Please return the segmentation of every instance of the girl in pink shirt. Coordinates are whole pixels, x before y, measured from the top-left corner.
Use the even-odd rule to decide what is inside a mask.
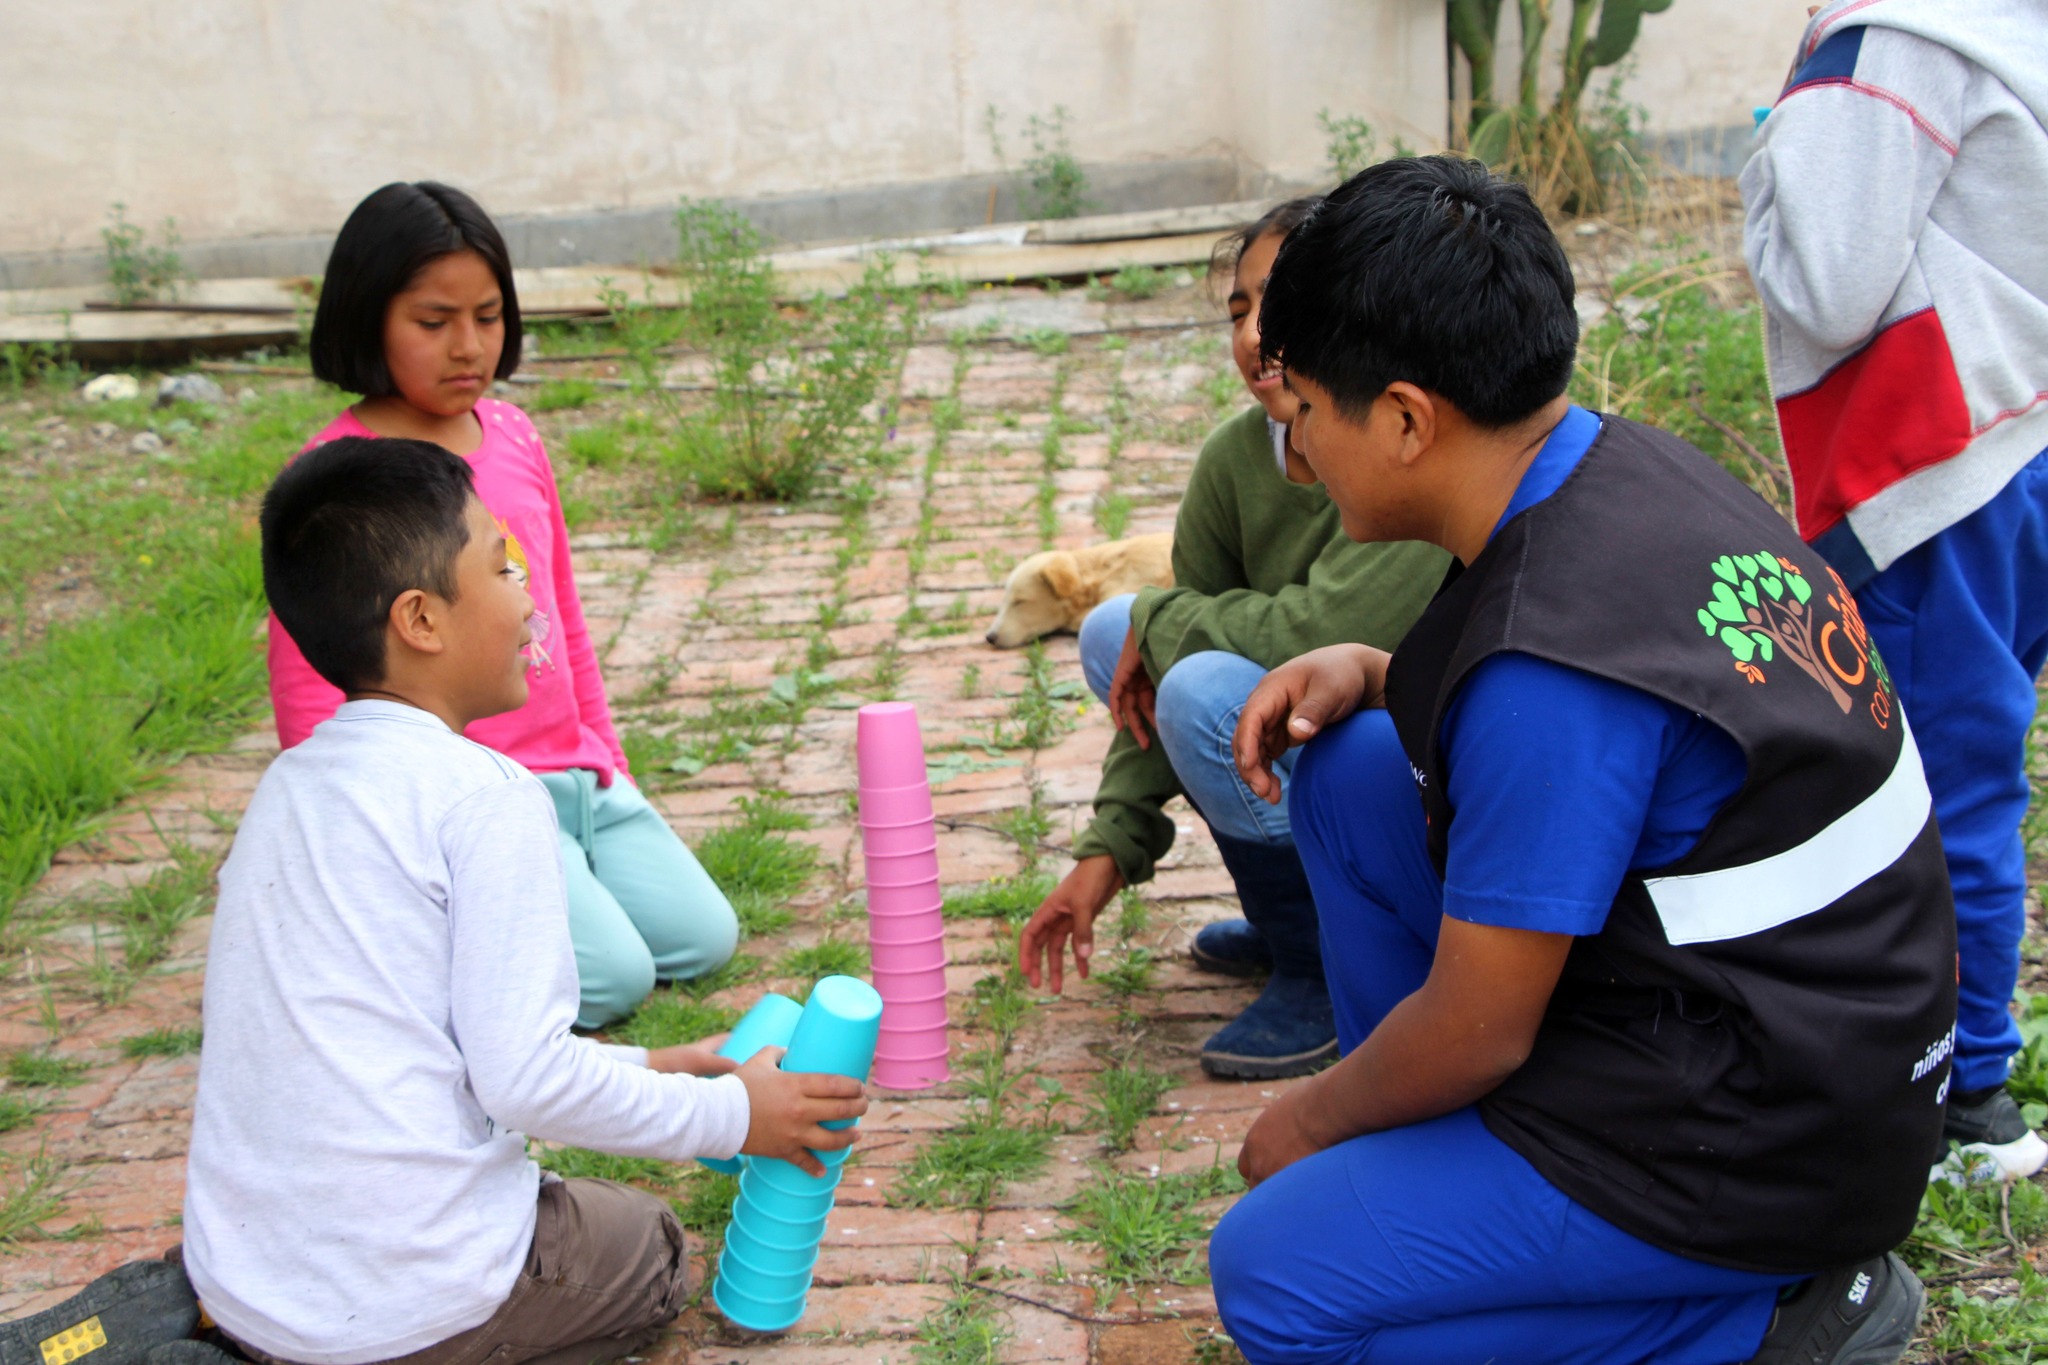
[[[522,332],[509,254],[495,225],[467,194],[433,182],[387,184],[364,200],[346,220],[330,257],[309,346],[314,375],[364,399],[339,413],[305,448],[344,436],[415,438],[440,444],[472,464],[477,494],[505,532],[511,562],[535,602],[529,658],[529,698],[522,708],[472,724],[467,737],[512,757],[538,775],[556,802],[581,996],[579,1024],[593,1029],[630,1013],[660,980],[688,979],[721,966],[736,948],[737,922],[727,899],[631,781],[578,597],[557,485],[541,437],[523,411],[484,392],[517,369]],[[269,681],[280,742],[287,749],[302,741],[341,704],[341,694],[313,670],[274,616],[269,621]]]

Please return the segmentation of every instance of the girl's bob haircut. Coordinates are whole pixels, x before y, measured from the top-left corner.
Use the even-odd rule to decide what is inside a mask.
[[[383,333],[388,306],[432,260],[461,251],[474,251],[490,267],[502,293],[503,344],[494,377],[503,380],[517,371],[521,355],[522,327],[509,253],[496,225],[472,197],[445,184],[427,181],[387,184],[364,199],[345,221],[330,254],[308,345],[313,375],[343,390],[371,398],[394,397],[396,392],[383,354]]]
[[[1261,238],[1271,233],[1288,234],[1308,218],[1323,201],[1323,195],[1317,194],[1295,198],[1276,204],[1256,219],[1219,240],[1213,248],[1209,265],[1209,279],[1226,278],[1233,274],[1244,252]]]

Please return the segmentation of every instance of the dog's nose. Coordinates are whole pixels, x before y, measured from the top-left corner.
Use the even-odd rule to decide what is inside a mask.
[[[997,634],[995,628],[990,628],[985,634],[984,640],[991,645],[997,645]]]

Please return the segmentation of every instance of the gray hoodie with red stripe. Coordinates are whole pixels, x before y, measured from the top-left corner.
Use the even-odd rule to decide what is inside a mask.
[[[1741,176],[1747,262],[1767,312],[1770,371],[1803,537],[1823,551],[1854,587],[1989,501],[2048,441],[2048,0],[1834,0],[1812,16],[1789,79]]]

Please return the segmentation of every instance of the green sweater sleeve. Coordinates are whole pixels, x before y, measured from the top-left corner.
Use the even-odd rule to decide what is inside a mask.
[[[1445,552],[1418,542],[1358,546],[1343,535],[1339,514],[1321,487],[1291,484],[1279,473],[1263,411],[1254,407],[1216,429],[1199,456],[1177,516],[1173,554],[1175,587],[1141,590],[1131,617],[1148,674],[1157,682],[1173,664],[1198,651],[1223,649],[1270,668],[1311,649],[1348,640],[1391,649],[1429,602],[1449,563]],[[1128,735],[1119,734],[1105,760],[1092,823],[1075,842],[1075,857],[1109,854],[1129,884],[1146,880],[1174,840],[1174,824],[1160,808],[1182,789],[1160,745],[1141,751]]]

